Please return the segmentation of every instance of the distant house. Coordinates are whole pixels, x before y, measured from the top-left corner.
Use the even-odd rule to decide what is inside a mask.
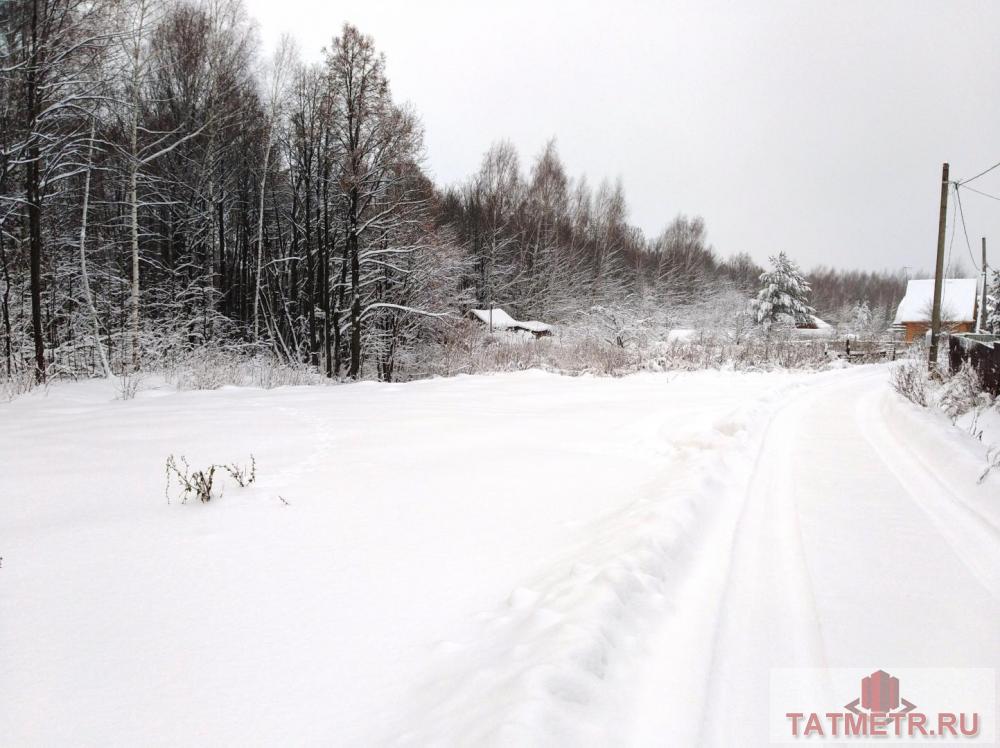
[[[803,339],[828,339],[834,331],[833,327],[829,323],[814,315],[808,315],[808,316],[795,322],[794,338]]]
[[[942,328],[954,332],[970,332],[974,330],[978,311],[978,280],[974,279],[945,279],[942,291],[941,314]],[[921,337],[930,327],[933,303],[934,279],[908,280],[906,292],[896,312],[894,325],[903,327],[905,342],[909,343]]]
[[[832,329],[831,325],[815,315],[809,315],[805,318],[796,322],[795,327],[801,330],[824,330],[828,331]]]
[[[476,320],[492,331],[528,332],[537,337],[551,335],[553,329],[551,325],[537,321],[520,321],[513,318],[501,308],[491,309],[471,309],[468,314],[469,317]]]

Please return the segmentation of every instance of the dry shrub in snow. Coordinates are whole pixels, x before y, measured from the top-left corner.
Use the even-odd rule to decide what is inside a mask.
[[[928,372],[926,361],[919,354],[900,362],[892,368],[890,381],[895,390],[912,402],[922,407],[938,408],[948,416],[953,423],[980,441],[992,441],[997,434],[985,425],[1000,409],[1000,399],[994,399],[984,388],[977,372],[967,362],[951,376],[939,368],[935,373],[939,375],[932,378]],[[1000,447],[993,443],[986,452],[986,468],[979,477],[979,482],[983,483],[993,471],[1000,470]]]
[[[435,342],[423,347],[413,359],[407,360],[400,370],[400,378],[411,379],[433,376],[518,371],[535,368],[567,374],[620,375],[639,370],[641,357],[634,347],[622,347],[601,337],[575,335],[564,331],[554,336],[536,338],[529,333],[517,332],[496,332],[492,334],[478,326],[462,324],[453,326]]]
[[[1000,415],[1000,403],[986,390],[978,373],[972,366],[965,362],[955,374],[947,377],[934,393],[931,401],[947,414],[955,425],[960,427],[979,440],[983,440],[985,433],[991,439],[997,436],[989,426],[983,426],[984,415],[991,414]],[[998,456],[994,454],[987,454],[988,468],[982,479],[992,470],[997,467]],[[992,420],[987,418],[985,424]]]
[[[211,390],[226,386],[247,386],[268,389],[284,386],[323,384],[329,381],[313,368],[304,364],[294,364],[281,361],[273,354],[259,353],[249,357],[235,352],[200,349],[191,352],[166,370],[167,380],[181,390]]]
[[[669,339],[670,330],[661,331],[666,339],[653,339],[651,335],[633,336],[627,340],[617,335],[594,334],[594,329],[561,327],[554,336],[537,338],[525,333],[499,332],[491,334],[475,326],[454,326],[434,344],[428,346],[400,371],[404,378],[513,371],[535,368],[571,375],[584,374],[619,376],[640,371],[693,370],[709,368],[727,368],[756,371],[784,368],[817,369],[828,365],[831,359],[830,346],[826,341],[750,338],[745,337],[737,343],[727,335],[712,336],[706,333],[696,333],[685,339]]]
[[[33,389],[37,385],[34,371],[28,368],[23,369],[14,369],[6,375],[0,378],[0,401],[4,402],[12,400],[16,397],[26,393]]]
[[[914,358],[908,358],[895,365],[891,370],[890,381],[893,388],[900,394],[921,407],[926,407],[928,403],[928,376],[925,364]]]
[[[256,481],[256,464],[254,456],[250,454],[250,464],[242,466],[232,463],[222,466],[237,483],[241,487],[245,487]]]
[[[141,386],[143,379],[142,373],[137,371],[131,371],[127,369],[117,376],[118,399],[125,400],[129,400],[134,399]]]
[[[192,470],[185,457],[181,456],[179,464],[172,454],[166,461],[166,472],[167,480],[165,494],[169,505],[171,498],[170,493],[171,487],[175,482],[180,492],[181,503],[186,503],[189,498],[196,498],[203,503],[210,501],[213,496],[214,478],[216,466],[211,465],[203,470]]]
[[[997,406],[993,398],[984,388],[977,372],[966,363],[952,375],[939,371],[939,377],[930,377],[926,363],[918,355],[901,362],[892,368],[890,381],[895,390],[912,402],[922,407],[935,407],[944,412],[955,425],[959,426],[981,441],[984,436],[984,429],[980,426],[982,417]],[[994,468],[995,456],[987,458],[990,463],[987,473]]]
[[[187,460],[183,455],[178,460],[171,454],[166,461],[166,487],[165,492],[168,505],[171,499],[171,489],[175,484],[183,504],[192,498],[197,498],[201,503],[206,503],[214,497],[215,479],[217,471],[226,471],[240,487],[247,487],[256,480],[256,467],[255,458],[251,454],[249,466],[241,466],[235,463],[223,464],[212,464],[201,470],[192,470]]]
[[[964,363],[958,372],[946,379],[937,396],[937,404],[947,415],[953,419],[975,409],[988,406],[990,401],[989,395],[985,392],[978,374],[968,363]]]
[[[720,338],[702,337],[688,341],[679,341],[667,344],[661,347],[657,356],[652,358],[646,368],[662,370],[694,370],[710,368],[730,368],[740,371],[765,371],[784,368],[797,369],[818,369],[830,364],[829,346],[823,341],[795,341],[781,340],[773,341],[752,339],[737,344]]]

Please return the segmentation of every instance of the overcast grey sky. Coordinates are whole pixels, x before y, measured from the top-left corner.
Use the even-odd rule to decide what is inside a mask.
[[[507,137],[521,150],[525,168],[551,136],[571,174],[585,173],[594,185],[603,177],[623,179],[632,221],[654,236],[679,212],[704,216],[713,243],[722,255],[747,250],[759,261],[783,249],[808,268],[820,263],[871,269],[934,267],[941,162],[950,160],[953,179],[966,178],[1000,160],[1000,2],[672,2],[426,1],[246,0],[268,50],[285,31],[297,38],[304,60],[316,59],[346,20],[372,36],[385,55],[396,99],[413,103],[426,125],[427,169],[441,185],[459,181],[475,170],[492,141]],[[981,235],[987,236],[994,265],[1000,265],[1000,202],[963,192],[965,215],[977,262]],[[1000,196],[999,169],[969,185]],[[951,256],[972,269],[960,223]]]

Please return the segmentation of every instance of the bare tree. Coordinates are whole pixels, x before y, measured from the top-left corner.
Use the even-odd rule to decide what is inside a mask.
[[[52,191],[79,168],[77,159],[81,138],[81,105],[94,95],[87,71],[100,59],[96,53],[108,40],[96,21],[104,5],[80,0],[10,0],[4,7],[3,53],[2,72],[11,85],[5,87],[9,93],[18,92],[13,131],[5,136],[4,172],[16,167],[21,175],[23,190],[22,196],[5,193],[2,223],[15,211],[24,210],[28,236],[32,334],[36,380],[43,381],[46,375],[45,341],[42,302],[45,204]]]
[[[273,143],[273,131],[280,118],[286,93],[287,76],[295,62],[296,53],[293,41],[287,36],[283,36],[278,48],[275,53],[268,72],[268,86],[266,99],[267,111],[264,132],[265,142],[263,160],[260,172],[259,198],[253,312],[253,334],[255,340],[259,339],[260,301],[262,284],[265,208],[267,177]]]
[[[374,284],[362,276],[363,270],[373,271],[392,261],[392,257],[416,251],[413,247],[393,246],[390,235],[397,223],[416,220],[408,213],[420,208],[424,201],[413,182],[411,165],[419,158],[422,146],[422,133],[415,116],[393,104],[385,71],[385,59],[375,49],[373,40],[349,25],[344,25],[341,36],[335,39],[326,61],[330,110],[334,125],[334,137],[342,154],[338,177],[343,200],[345,256],[350,303],[350,360],[347,374],[354,379],[361,374],[363,330],[367,314],[386,302],[373,301],[366,306],[365,298]]]

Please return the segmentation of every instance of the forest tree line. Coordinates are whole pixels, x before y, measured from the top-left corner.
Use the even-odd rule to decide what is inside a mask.
[[[762,270],[746,253],[721,258],[709,244],[704,220],[679,215],[652,239],[631,223],[621,182],[592,184],[567,172],[553,141],[525,165],[513,145],[501,140],[489,148],[476,172],[459,185],[437,186],[425,174],[422,124],[416,112],[393,99],[383,57],[371,37],[345,24],[317,63],[302,62],[288,40],[265,62],[252,24],[238,0],[8,0],[0,5],[0,376],[29,372],[39,381],[88,367],[105,374],[139,369],[204,346],[271,352],[285,361],[310,364],[331,377],[397,379],[414,350],[449,333],[469,308],[499,306],[521,317],[569,324],[598,317],[682,324],[712,308],[736,309],[754,293]],[[852,272],[822,268],[809,275],[813,305],[823,316],[857,304],[890,310],[903,294],[901,274]]]

